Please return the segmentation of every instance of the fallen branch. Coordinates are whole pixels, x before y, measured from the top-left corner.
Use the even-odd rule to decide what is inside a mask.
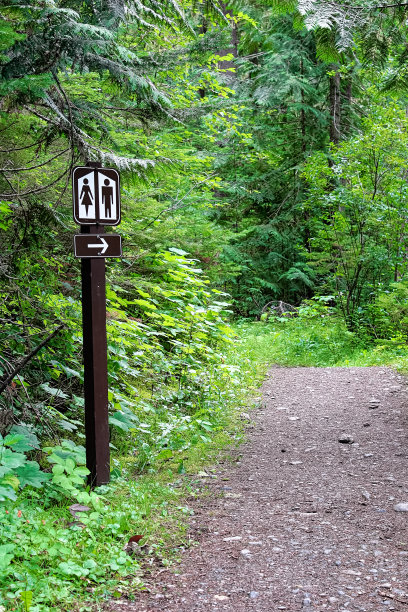
[[[13,379],[25,366],[45,345],[58,334],[65,325],[66,324],[61,324],[45,339],[27,355],[11,373],[7,375],[6,379],[1,383],[0,388],[0,394],[3,392]]]
[[[392,594],[388,594],[384,592],[379,592],[379,594],[383,597],[396,601],[403,604],[408,605],[408,601],[400,599],[396,597]]]

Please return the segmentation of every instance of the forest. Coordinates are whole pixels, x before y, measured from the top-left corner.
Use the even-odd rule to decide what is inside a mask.
[[[200,474],[211,472],[211,459],[242,439],[246,413],[269,362],[300,365],[387,364],[408,368],[408,197],[407,6],[404,2],[299,0],[80,0],[9,0],[0,6],[0,611],[95,610],[105,599],[131,595],[143,586],[143,572],[152,565],[173,563],[187,544],[185,518],[191,513],[186,499],[200,494]],[[107,317],[111,483],[93,490],[88,486],[85,460],[80,261],[73,254],[72,169],[93,161],[121,172],[122,223],[113,230],[123,237],[123,258],[107,260]],[[130,555],[125,546],[132,535],[142,540],[141,553]]]

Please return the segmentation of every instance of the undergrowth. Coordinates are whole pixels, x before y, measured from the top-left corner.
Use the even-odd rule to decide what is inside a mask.
[[[244,322],[237,324],[236,329],[241,339],[241,349],[250,359],[258,361],[258,367],[265,367],[269,364],[291,366],[338,367],[357,366],[380,366],[387,365],[408,372],[408,346],[405,340],[398,338],[374,340],[347,330],[343,319],[335,314],[325,315],[309,314],[305,316],[301,313],[300,317],[275,319],[268,322],[249,323]]]
[[[251,392],[259,383],[262,373],[256,361],[234,341],[217,354],[218,363],[211,368],[207,361],[205,370],[197,364],[195,374],[189,367],[190,377],[198,383],[174,386],[173,379],[154,396],[142,396],[136,412],[117,406],[111,417],[112,450],[111,483],[92,492],[83,485],[86,474],[84,449],[80,437],[75,441],[64,439],[57,445],[39,447],[39,442],[32,429],[19,426],[0,441],[0,478],[4,498],[0,507],[0,611],[37,612],[52,610],[75,612],[100,610],[107,599],[125,596],[132,599],[143,586],[145,574],[155,567],[164,566],[178,559],[189,542],[186,519],[193,511],[187,501],[203,493],[207,476],[216,477],[213,465],[227,446],[240,443],[243,434],[240,414],[248,402]]]
[[[179,338],[187,329],[184,346],[189,347],[183,358],[169,352],[161,354],[174,360],[166,365],[167,379],[158,377],[155,388],[146,394],[135,377],[122,378],[123,389],[115,388],[111,416],[112,482],[91,492],[83,484],[87,473],[81,436],[40,447],[33,429],[16,426],[0,441],[0,493],[4,496],[0,509],[0,612],[44,612],[48,610],[79,612],[101,610],[107,599],[125,597],[132,599],[143,586],[146,573],[159,566],[165,566],[177,560],[189,542],[187,518],[193,513],[190,501],[206,492],[206,478],[216,478],[216,461],[227,455],[225,450],[243,439],[242,413],[251,400],[251,394],[259,385],[269,365],[300,366],[356,366],[389,365],[408,371],[408,351],[406,343],[399,337],[374,341],[363,334],[350,332],[332,309],[312,301],[299,308],[296,318],[277,317],[256,323],[238,322],[233,332],[224,325],[216,309],[197,308],[193,327],[191,315],[178,320]],[[215,338],[219,328],[222,332],[222,341],[214,352],[200,362],[201,338],[204,333]],[[124,370],[127,356],[126,351],[117,351]]]

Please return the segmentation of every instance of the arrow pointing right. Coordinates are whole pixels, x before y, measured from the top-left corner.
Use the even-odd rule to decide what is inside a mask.
[[[92,258],[121,257],[122,255],[121,236],[117,234],[78,234],[74,236],[74,248],[75,256],[81,258]]]
[[[99,250],[102,246],[101,254],[104,254],[108,247],[108,243],[106,241],[103,237],[99,237],[100,241],[101,239],[102,244],[90,244],[89,243],[88,248],[99,248]]]

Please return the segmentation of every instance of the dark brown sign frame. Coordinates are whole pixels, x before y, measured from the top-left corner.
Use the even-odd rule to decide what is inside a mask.
[[[73,217],[76,223],[80,225],[93,225],[97,224],[115,226],[119,224],[121,220],[120,197],[120,177],[118,171],[112,168],[93,167],[85,166],[86,167],[78,166],[73,169],[72,176],[73,198]]]
[[[75,257],[83,259],[98,258],[120,258],[122,255],[122,240],[120,234],[78,234],[74,235],[74,251]]]

